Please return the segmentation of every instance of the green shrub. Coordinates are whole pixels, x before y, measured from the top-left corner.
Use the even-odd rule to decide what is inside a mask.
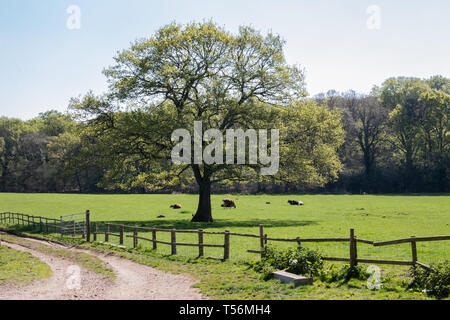
[[[270,247],[266,247],[261,260],[253,264],[253,268],[257,271],[262,273],[265,279],[269,278],[272,273],[277,270],[285,270],[288,272],[300,275],[314,276],[319,274],[323,267],[322,255],[318,251],[309,249],[299,246],[296,248],[282,249],[278,249],[268,246]]]
[[[345,265],[340,268],[338,268],[332,264],[328,269],[321,271],[319,277],[322,281],[329,283],[334,282],[341,282],[346,283],[353,279],[365,281],[370,277],[370,274],[366,272],[364,268],[360,266],[356,266],[352,267],[349,265]]]
[[[412,282],[410,284],[409,288],[411,289],[424,291],[428,295],[433,296],[439,299],[445,298],[450,295],[450,263],[447,261],[442,263],[436,264],[431,266],[433,271],[424,269],[420,267],[414,266],[411,269]]]

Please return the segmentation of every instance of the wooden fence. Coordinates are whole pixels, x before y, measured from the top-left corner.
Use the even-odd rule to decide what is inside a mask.
[[[98,231],[98,224],[93,222],[93,233],[94,241],[97,241],[97,235],[101,234],[104,235],[105,242],[109,242],[109,236],[119,237],[119,244],[123,246],[125,237],[132,238],[133,240],[133,248],[137,248],[139,240],[152,242],[154,251],[158,249],[158,244],[169,245],[171,248],[171,255],[177,255],[177,247],[187,246],[188,247],[198,247],[199,253],[199,257],[204,257],[204,247],[217,248],[223,248],[223,260],[228,260],[230,257],[230,236],[233,234],[228,231],[220,232],[210,232],[202,230],[185,230],[169,229],[151,228],[105,223],[104,226],[104,231]],[[177,234],[198,234],[198,243],[185,243],[177,242]],[[208,244],[204,243],[204,235],[223,235],[223,244]],[[158,232],[166,233],[170,233],[170,242],[158,240],[157,235]],[[140,236],[139,236],[140,232],[152,233],[152,239]],[[118,233],[113,233],[110,231],[112,226],[118,229]],[[132,231],[133,235],[125,235],[125,231]]]
[[[88,209],[86,212],[74,214],[69,216],[82,215],[85,217],[85,221],[81,225],[83,225],[83,229],[80,229],[80,224],[76,219],[64,220],[63,218],[68,216],[61,216],[61,219],[56,219],[39,216],[32,216],[27,214],[6,212],[4,213],[0,213],[0,224],[9,225],[14,225],[23,226],[44,233],[58,233],[62,235],[72,235],[74,238],[77,233],[80,233],[82,238],[83,238],[90,242],[90,213]]]
[[[229,231],[217,232],[213,232],[201,230],[184,230],[141,227],[107,223],[103,223],[104,230],[99,231],[99,224],[96,222],[90,223],[90,213],[86,210],[86,218],[87,226],[86,235],[86,240],[90,241],[91,233],[93,236],[93,240],[98,242],[98,235],[104,235],[104,243],[108,243],[110,237],[115,237],[119,238],[119,244],[123,246],[125,238],[132,238],[133,248],[137,248],[139,241],[147,241],[152,243],[152,249],[157,250],[159,244],[171,246],[171,255],[177,255],[177,247],[198,247],[198,257],[205,257],[204,248],[223,248],[223,257],[219,260],[226,260],[230,259],[230,237],[241,237],[254,238],[259,240],[259,250],[247,250],[247,252],[261,255],[263,258],[264,251],[269,241],[274,242],[285,242],[301,244],[306,243],[348,243],[348,257],[324,257],[323,260],[330,261],[348,262],[351,266],[355,266],[359,263],[384,264],[408,266],[417,265],[426,269],[431,269],[429,266],[418,261],[417,246],[417,242],[424,242],[445,241],[450,240],[450,236],[414,237],[388,241],[378,242],[357,238],[354,228],[350,230],[349,237],[341,238],[272,238],[265,234],[263,225],[259,225],[259,234],[252,234],[234,233]],[[396,245],[406,243],[410,243],[411,247],[411,260],[398,260],[364,259],[358,258],[358,244],[364,244],[379,247]],[[41,217],[35,217],[28,215],[17,213],[0,213],[0,224],[9,224],[26,225],[42,232],[47,232],[52,231],[56,233],[61,232],[62,225],[60,224],[60,220]],[[185,243],[177,242],[177,234],[197,234],[197,243]],[[223,236],[223,244],[208,244],[204,242],[204,235],[214,235]],[[170,233],[170,242],[166,241],[158,240],[157,233]],[[151,233],[152,238],[142,237],[141,233]],[[112,227],[119,231],[115,233],[110,231]],[[133,234],[126,234],[128,232]]]

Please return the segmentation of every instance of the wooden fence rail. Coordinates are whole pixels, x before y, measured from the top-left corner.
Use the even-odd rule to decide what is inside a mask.
[[[104,234],[105,238],[105,242],[108,242],[110,236],[115,236],[120,238],[119,242],[122,246],[124,242],[124,238],[133,238],[133,248],[137,248],[139,240],[152,242],[154,251],[158,248],[158,244],[167,245],[171,247],[171,255],[177,255],[177,247],[199,247],[199,257],[204,257],[204,248],[223,248],[224,251],[223,256],[223,260],[228,260],[230,255],[230,237],[231,233],[229,231],[219,232],[207,232],[203,230],[182,230],[172,229],[150,228],[107,223],[104,223],[105,231],[99,233],[97,223],[94,223],[94,239],[96,239],[98,234]],[[178,242],[176,237],[177,233],[186,234],[186,233],[193,234],[198,234],[198,243],[186,243]],[[204,243],[204,234],[223,235],[224,237],[224,244],[208,244]],[[157,239],[157,232],[170,233],[170,242]],[[140,231],[152,233],[152,239],[138,235]],[[111,227],[120,229],[120,234],[110,232]],[[124,235],[126,230],[132,231],[133,235]]]
[[[201,230],[188,230],[166,229],[151,227],[142,227],[108,223],[103,223],[103,231],[99,231],[99,222],[90,222],[90,214],[89,209],[86,213],[86,232],[85,237],[88,242],[92,233],[94,242],[98,240],[98,235],[104,235],[105,244],[109,242],[109,236],[119,238],[119,244],[123,246],[125,238],[132,238],[133,248],[137,248],[140,241],[147,241],[152,243],[152,248],[157,251],[158,245],[165,245],[170,246],[172,255],[177,255],[177,247],[198,247],[198,257],[205,257],[205,248],[223,248],[223,254],[222,260],[230,260],[230,237],[243,237],[259,239],[259,250],[247,250],[247,252],[258,254],[263,257],[268,241],[294,243],[348,243],[349,257],[324,257],[323,260],[330,261],[348,262],[352,266],[356,266],[360,263],[385,264],[408,266],[417,265],[426,269],[432,269],[427,265],[418,261],[417,242],[450,241],[450,236],[415,237],[379,242],[357,238],[354,228],[350,230],[349,237],[341,238],[272,238],[265,234],[263,225],[259,225],[259,234],[234,233],[227,230],[214,232]],[[358,257],[358,244],[365,244],[377,247],[396,245],[406,243],[411,243],[411,260],[407,261],[375,259],[363,259]],[[0,224],[26,225],[43,232],[62,232],[63,227],[58,219],[31,216],[26,214],[5,212],[0,214]],[[184,243],[177,240],[177,234],[197,234],[197,243]],[[204,242],[204,235],[212,235],[223,236],[223,244],[209,244]],[[170,241],[163,241],[157,237],[157,233],[170,233]],[[151,238],[145,237],[139,233],[151,233]],[[119,230],[111,233],[112,229]],[[125,234],[127,232],[132,234]]]

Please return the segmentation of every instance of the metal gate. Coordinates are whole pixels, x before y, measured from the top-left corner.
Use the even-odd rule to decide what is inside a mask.
[[[89,214],[90,216],[89,210],[85,212],[66,215],[60,217],[60,229],[61,237],[66,236],[77,238],[87,238],[90,233],[89,227],[90,221]]]

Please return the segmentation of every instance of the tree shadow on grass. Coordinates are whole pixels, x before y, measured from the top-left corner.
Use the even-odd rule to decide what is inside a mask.
[[[144,221],[106,221],[102,223],[99,222],[99,226],[105,223],[118,224],[133,227],[135,226],[140,227],[145,227],[149,228],[153,227],[165,229],[193,230],[204,229],[230,229],[231,232],[235,228],[256,228],[262,225],[266,228],[291,227],[301,227],[319,224],[315,221],[280,220],[264,219],[259,219],[240,221],[233,221],[218,219],[213,223],[194,223],[189,220],[176,220],[154,219],[156,220]]]

